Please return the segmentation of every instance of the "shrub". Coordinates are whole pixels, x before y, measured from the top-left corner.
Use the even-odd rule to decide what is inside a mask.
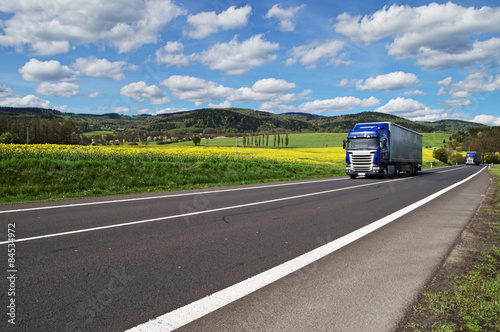
[[[448,151],[444,148],[438,148],[433,151],[433,157],[438,160],[444,163],[447,163],[448,161]]]

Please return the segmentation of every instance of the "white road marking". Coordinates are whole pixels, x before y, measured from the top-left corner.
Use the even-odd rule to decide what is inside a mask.
[[[85,206],[127,202],[159,199],[198,195],[206,195],[210,194],[237,191],[271,188],[275,187],[308,184],[322,182],[329,182],[333,181],[346,180],[346,178],[335,178],[333,179],[317,180],[300,182],[284,183],[267,185],[248,187],[213,190],[186,193],[165,195],[148,197],[141,197],[125,199],[120,199],[105,201],[99,201],[83,203],[79,203],[60,205],[37,207],[18,209],[0,211],[1,214],[30,211],[54,209]]]
[[[420,207],[473,178],[485,169],[483,167],[481,170],[465,179],[456,183],[406,207],[355,231],[298,257],[213,294],[165,314],[126,331],[132,332],[149,331],[147,332],[163,331],[172,331],[190,323],[266,286],[314,262],[365,236]]]
[[[341,191],[369,186],[391,183],[391,182],[408,180],[411,177],[386,181],[369,183],[360,185],[317,192],[269,200],[224,207],[220,208],[192,212],[183,214],[161,217],[124,223],[96,227],[71,231],[43,235],[26,238],[16,238],[14,242],[22,242],[48,238],[102,230],[115,228],[135,225],[171,219],[186,217],[190,216],[222,211],[266,204],[289,200],[313,196],[331,193]],[[2,241],[0,245],[11,243],[8,241]]]

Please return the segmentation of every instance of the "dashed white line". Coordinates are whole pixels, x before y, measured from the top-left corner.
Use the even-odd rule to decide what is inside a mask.
[[[141,197],[103,201],[96,201],[92,202],[58,205],[37,207],[17,209],[0,211],[0,214],[12,213],[29,211],[44,210],[65,208],[85,206],[106,204],[130,202],[135,201],[151,200],[169,198],[181,197],[185,196],[204,195],[227,192],[270,188],[283,186],[287,186],[307,184],[323,182],[329,182],[333,181],[346,180],[345,178],[336,178],[332,179],[328,179],[309,181],[285,183],[257,186],[214,190],[210,190],[194,192],[146,197]]]
[[[43,235],[24,238],[16,238],[15,242],[22,242],[42,239],[68,235],[102,230],[148,223],[152,222],[172,219],[186,217],[203,214],[247,207],[260,205],[295,199],[331,193],[341,191],[376,185],[380,185],[381,182],[373,182],[365,184],[348,187],[340,188],[317,192],[268,200],[225,207],[207,210],[198,211],[176,215],[155,218],[136,221],[118,224],[109,225],[90,228],[64,232]],[[391,180],[382,182],[384,184],[399,181],[403,181],[412,178],[401,178],[399,179]],[[7,244],[10,242],[8,241],[2,241],[0,245]]]

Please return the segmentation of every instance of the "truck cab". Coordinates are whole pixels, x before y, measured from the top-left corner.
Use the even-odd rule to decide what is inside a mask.
[[[346,174],[353,179],[359,176],[381,176],[385,178],[393,174],[400,175],[403,171],[412,175],[416,174],[422,161],[422,135],[418,133],[393,123],[389,122],[382,123],[368,123],[356,124],[354,128],[348,133],[346,142],[344,140],[344,149],[346,149]]]
[[[353,178],[357,177],[358,175],[373,176],[383,175],[384,169],[383,170],[384,159],[388,158],[388,130],[386,126],[363,125],[356,125],[356,127],[348,133],[347,140],[345,143],[346,155],[346,174]]]

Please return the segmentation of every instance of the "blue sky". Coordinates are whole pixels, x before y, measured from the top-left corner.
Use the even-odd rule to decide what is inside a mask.
[[[360,1],[269,2],[232,0],[200,1],[138,0],[22,0],[18,1],[0,0],[0,106],[42,107],[77,113],[157,114],[211,107],[240,107],[276,113],[299,112],[323,115],[337,115],[371,111],[389,113],[413,120],[434,121],[445,119],[458,119],[500,126],[500,8],[497,1]]]

